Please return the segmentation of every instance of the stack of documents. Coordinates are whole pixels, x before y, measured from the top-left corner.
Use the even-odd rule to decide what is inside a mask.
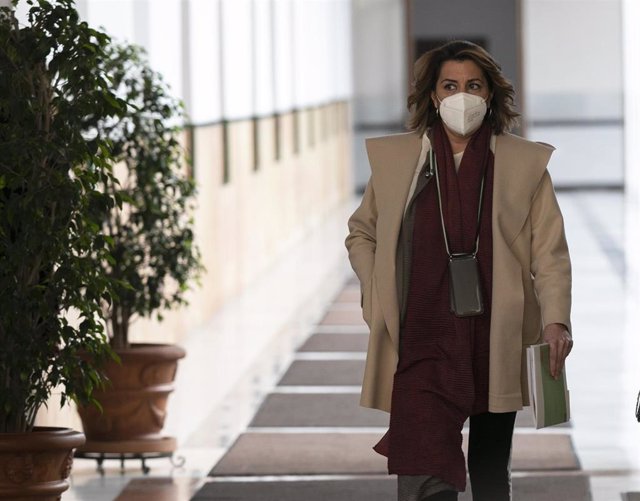
[[[527,364],[530,401],[533,411],[535,424],[537,429],[566,422],[570,419],[570,407],[569,392],[567,388],[566,376],[564,368],[557,381],[551,376],[549,359],[550,353],[550,348],[548,344],[531,345],[527,349]]]

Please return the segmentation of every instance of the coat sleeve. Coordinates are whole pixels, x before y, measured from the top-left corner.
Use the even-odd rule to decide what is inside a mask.
[[[360,282],[362,290],[369,283],[373,275],[374,259],[376,247],[376,233],[377,219],[378,215],[372,181],[370,179],[367,185],[360,205],[349,219],[348,224],[349,233],[345,242],[348,252],[350,263]]]
[[[533,276],[535,289],[541,309],[543,326],[555,323],[564,324],[571,333],[570,315],[571,303],[571,264],[565,234],[563,218],[557,201],[549,173],[546,170],[533,197],[530,216],[532,236],[531,245],[531,272]]]

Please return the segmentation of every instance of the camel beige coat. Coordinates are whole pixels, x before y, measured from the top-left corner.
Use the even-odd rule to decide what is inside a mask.
[[[570,331],[571,269],[563,221],[546,166],[554,148],[547,145],[531,142],[510,134],[496,135],[493,196],[493,279],[490,342],[489,408],[491,412],[515,411],[528,404],[528,396],[524,354],[527,346],[541,341],[542,327],[552,323],[563,323]],[[390,411],[393,380],[398,360],[399,330],[399,294],[396,273],[396,255],[404,210],[415,184],[413,180],[421,150],[419,134],[412,132],[368,139],[366,145],[372,173],[360,205],[349,220],[349,234],[346,240],[350,261],[362,287],[363,318],[370,328],[367,358],[360,402],[363,406]]]

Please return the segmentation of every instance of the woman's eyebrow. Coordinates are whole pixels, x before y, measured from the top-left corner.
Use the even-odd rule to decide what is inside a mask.
[[[451,78],[443,78],[440,82],[442,83],[447,82],[457,83],[459,82],[455,79]],[[467,83],[474,82],[482,82],[483,80],[482,78],[478,77],[474,78],[472,78],[468,80],[467,79]]]

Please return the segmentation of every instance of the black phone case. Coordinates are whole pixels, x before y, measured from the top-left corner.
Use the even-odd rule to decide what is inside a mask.
[[[484,311],[480,284],[478,264],[476,257],[472,255],[453,256],[449,262],[450,307],[452,313],[459,317],[465,317],[481,315]]]

